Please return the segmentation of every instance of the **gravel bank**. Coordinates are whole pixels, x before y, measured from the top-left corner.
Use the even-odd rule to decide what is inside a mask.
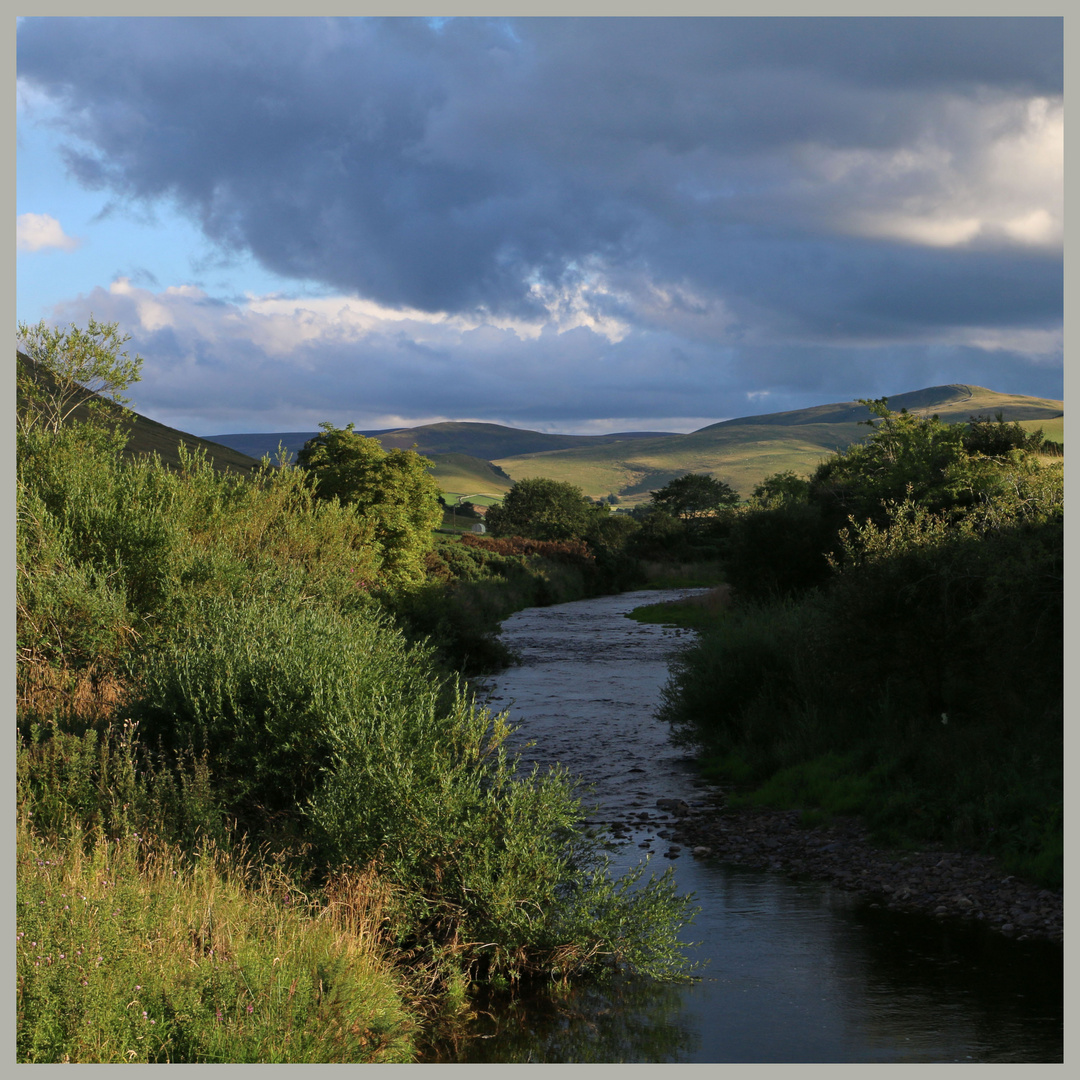
[[[646,828],[646,839],[638,844],[667,858],[712,857],[738,865],[784,871],[793,875],[822,879],[864,895],[885,907],[927,914],[940,918],[976,921],[1018,940],[1037,939],[1063,943],[1063,890],[1043,889],[1010,876],[993,857],[947,850],[937,845],[913,852],[882,849],[869,842],[866,829],[853,819],[835,819],[828,827],[800,828],[798,811],[747,809],[732,810],[712,804],[660,799],[654,812],[643,811],[627,819],[609,823],[618,838]]]

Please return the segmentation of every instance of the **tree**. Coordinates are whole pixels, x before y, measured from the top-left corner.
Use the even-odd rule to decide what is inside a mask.
[[[997,411],[994,422],[985,417],[970,416],[963,438],[963,446],[968,454],[979,454],[989,457],[1007,457],[1013,450],[1037,454],[1046,441],[1041,428],[1032,433],[1024,430],[1017,421],[1006,425],[1002,411]]]
[[[937,416],[920,417],[903,410],[896,414],[887,408],[887,398],[859,400],[871,411],[873,418],[864,422],[873,428],[871,436],[822,462],[811,478],[811,496],[841,523],[850,515],[860,520],[873,519],[883,525],[886,504],[910,498],[917,505],[937,512],[974,498],[972,486],[981,470],[964,449],[965,425],[943,423]]]
[[[132,360],[122,348],[131,336],[120,336],[117,323],[98,323],[91,315],[86,331],[73,326],[66,330],[49,326],[44,320],[33,326],[19,322],[17,340],[25,357],[19,355],[17,382],[20,403],[18,422],[21,431],[26,432],[39,425],[53,434],[81,408],[90,422],[122,418],[130,414],[123,407],[130,400],[122,395],[129,385],[139,380],[143,359],[137,355]]]
[[[662,488],[651,493],[653,507],[667,512],[678,518],[692,531],[706,520],[713,518],[724,509],[736,505],[739,501],[739,494],[726,483],[706,474],[689,473],[672,481]]]
[[[500,537],[513,535],[542,540],[568,540],[584,538],[594,524],[597,509],[578,487],[565,482],[542,478],[529,478],[516,482],[507,493],[501,505],[491,507],[484,518],[490,534]]]
[[[809,480],[799,476],[792,469],[766,477],[754,488],[752,494],[753,503],[763,508],[773,508],[804,503],[808,500],[810,489]]]
[[[298,456],[297,464],[308,472],[314,480],[316,496],[326,499],[336,499],[373,524],[385,575],[400,581],[417,581],[423,578],[423,557],[432,547],[432,532],[442,520],[439,486],[430,474],[431,462],[412,450],[384,450],[377,440],[355,433],[353,423],[341,430],[327,422],[320,425],[324,432],[305,443]]]

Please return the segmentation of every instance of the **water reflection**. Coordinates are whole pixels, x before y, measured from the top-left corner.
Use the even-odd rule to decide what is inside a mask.
[[[574,986],[564,990],[541,988],[519,995],[490,994],[475,1002],[479,1015],[467,1038],[452,1047],[444,1047],[440,1060],[479,1063],[599,1063],[676,1062],[692,1060],[700,1045],[700,1035],[688,1025],[680,987],[619,978],[599,985]]]

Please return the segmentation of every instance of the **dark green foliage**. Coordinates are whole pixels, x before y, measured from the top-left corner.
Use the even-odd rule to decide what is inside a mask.
[[[542,540],[567,540],[580,539],[588,533],[598,510],[579,488],[564,482],[542,478],[531,478],[516,482],[504,498],[501,506],[493,506],[488,510],[485,520],[491,534],[498,537],[519,536]]]
[[[726,508],[736,505],[740,501],[738,493],[726,483],[706,474],[688,473],[672,481],[664,487],[651,493],[652,505],[678,518],[692,530],[705,523]]]
[[[1060,882],[1062,767],[1063,486],[1061,465],[1040,464],[1021,430],[986,424],[965,447],[963,425],[948,432],[936,421],[891,414],[878,402],[879,426],[867,444],[826,461],[807,485],[783,474],[764,483],[733,524],[725,570],[742,604],[721,619],[676,664],[663,708],[679,739],[696,746],[726,775],[757,788],[757,798],[861,814],[888,840],[933,839],[995,851],[1015,870],[1047,883]],[[836,523],[840,508],[851,514],[846,523]]]
[[[765,478],[761,483],[755,486],[752,495],[753,504],[764,509],[774,509],[780,507],[808,502],[811,488],[809,481],[789,470]]]
[[[753,599],[793,595],[822,584],[832,575],[827,554],[837,545],[837,533],[834,525],[818,506],[803,498],[794,497],[766,506],[752,504],[734,519],[724,551],[726,577],[742,598]]]
[[[630,550],[638,557],[643,559],[660,560],[686,561],[688,556],[686,530],[680,519],[663,509],[656,509],[646,513],[634,514],[640,526],[630,539]]]
[[[1029,433],[1017,422],[1007,424],[999,411],[993,421],[986,417],[971,417],[963,436],[963,447],[968,454],[978,454],[990,457],[1003,457],[1016,450],[1036,453],[1041,450],[1045,442],[1042,429]]]

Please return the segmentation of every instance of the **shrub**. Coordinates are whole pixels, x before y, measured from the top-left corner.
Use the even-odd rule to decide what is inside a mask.
[[[575,830],[581,811],[570,780],[559,771],[522,778],[501,747],[507,727],[433,681],[425,651],[413,649],[376,618],[348,621],[316,604],[293,607],[260,599],[244,606],[209,604],[199,625],[150,654],[137,672],[142,694],[132,711],[151,740],[160,737],[165,745],[205,747],[228,808],[263,835],[290,830],[313,847],[311,857],[319,867],[360,866],[376,860],[396,890],[392,916],[397,944],[432,962],[513,974],[532,971],[570,973],[618,960],[644,971],[671,971],[676,964],[673,929],[686,914],[669,880],[614,894],[599,863],[599,848]],[[652,912],[654,937],[643,936],[631,912]]]

